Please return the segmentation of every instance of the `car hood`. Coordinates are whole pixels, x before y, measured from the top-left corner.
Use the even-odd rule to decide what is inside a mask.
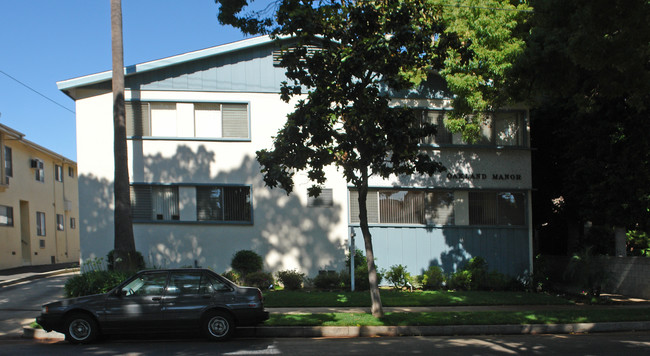
[[[66,307],[72,305],[80,305],[100,301],[106,298],[107,294],[94,294],[96,295],[91,295],[73,298],[65,299],[45,304],[45,306],[54,307]]]

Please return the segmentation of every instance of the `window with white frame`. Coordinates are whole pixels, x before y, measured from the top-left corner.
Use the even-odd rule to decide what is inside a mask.
[[[0,205],[0,226],[12,226],[14,225],[13,220],[13,207],[8,206]]]
[[[37,236],[46,236],[46,222],[45,213],[43,212],[36,212],[36,228]]]
[[[5,176],[8,177],[12,177],[13,175],[13,164],[12,151],[11,147],[6,146],[4,147],[5,163]]]
[[[73,167],[68,167],[68,173],[69,177],[73,177],[75,176],[74,169]]]
[[[192,138],[211,139],[250,139],[248,104],[234,103],[186,103],[164,102],[145,102],[134,101],[126,103],[127,136],[132,137]]]
[[[369,190],[366,202],[369,224],[406,224],[429,225],[454,225],[454,197],[453,192],[441,190],[411,190],[389,189],[381,189],[377,190]],[[350,222],[355,223],[360,223],[359,214],[358,191],[350,189]]]
[[[55,165],[55,180],[59,182],[63,182],[63,167],[59,165]]]
[[[137,220],[156,220],[160,221],[179,220],[179,195],[177,186],[157,185],[131,185],[131,201],[133,218]]]
[[[57,221],[57,230],[62,231],[64,230],[65,220],[65,219],[64,215],[60,214],[58,214],[56,215]]]
[[[248,222],[252,221],[252,208],[250,187],[246,186],[196,186],[197,212],[197,219],[200,221],[220,221],[243,222]]]
[[[525,194],[521,192],[470,192],[468,196],[469,202],[469,225],[487,225],[510,226],[523,226],[526,222],[526,203]]]

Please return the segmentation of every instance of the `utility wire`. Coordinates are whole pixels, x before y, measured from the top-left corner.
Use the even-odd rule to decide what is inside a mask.
[[[59,103],[43,94],[17,79],[5,72],[1,70],[0,69],[0,73],[1,73],[20,84],[37,94],[58,106],[76,115],[75,111],[71,110]]]

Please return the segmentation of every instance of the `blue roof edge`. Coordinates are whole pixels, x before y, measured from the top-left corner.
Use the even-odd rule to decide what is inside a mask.
[[[139,73],[162,68],[211,56],[225,54],[243,49],[271,43],[274,41],[269,35],[264,35],[212,47],[205,49],[194,51],[160,59],[124,67],[125,76],[133,75]],[[107,71],[70,79],[57,82],[57,88],[62,91],[102,82],[112,78],[112,71]]]

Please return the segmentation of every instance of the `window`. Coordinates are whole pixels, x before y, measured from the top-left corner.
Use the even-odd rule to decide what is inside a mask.
[[[10,147],[6,146],[4,147],[5,163],[5,176],[8,177],[13,177],[13,165],[12,154],[12,150]]]
[[[126,102],[127,137],[157,137],[172,138],[176,137],[212,139],[249,139],[249,117],[247,104],[203,103],[136,102]]]
[[[57,230],[62,231],[64,230],[64,215],[60,214],[58,214],[56,215],[57,221]]]
[[[131,201],[133,218],[144,220],[179,220],[179,198],[177,186],[133,185],[131,188]]]
[[[201,280],[202,272],[173,272],[171,275],[170,282],[167,288],[167,295],[177,295],[198,294],[201,284]]]
[[[500,146],[521,147],[525,144],[523,139],[524,123],[524,111],[499,111],[482,119],[478,140],[471,145],[485,145]],[[462,145],[466,143],[460,141],[444,126],[444,120],[448,113],[447,111],[437,110],[431,110],[426,112],[423,119],[427,122],[434,124],[437,128],[437,133],[433,136],[428,137],[423,140],[423,144],[440,145],[457,144]]]
[[[452,133],[445,127],[444,123],[445,111],[425,111],[424,114],[424,121],[436,125],[437,132],[434,136],[430,136],[424,139],[423,143],[437,145],[452,144]]]
[[[36,215],[37,235],[38,236],[46,236],[46,224],[45,213],[41,212],[37,212]]]
[[[232,221],[247,222],[252,221],[250,187],[244,186],[202,186],[196,188],[197,206],[197,219],[200,221]]]
[[[154,272],[143,274],[131,281],[121,288],[124,293],[126,297],[133,296],[155,296],[163,294],[167,280],[167,272]]]
[[[523,226],[526,222],[525,212],[526,212],[524,193],[502,192],[469,192],[469,221],[470,225],[489,225],[512,226]]]
[[[0,205],[0,226],[13,226],[13,207],[6,206]]]
[[[454,199],[453,192],[447,191],[405,190],[369,190],[366,202],[369,223],[380,224],[399,224],[454,225]],[[350,219],[352,223],[359,223],[358,191],[350,190]]]
[[[44,239],[40,239],[39,242],[39,246],[42,250],[43,249],[46,247],[46,243]]]
[[[333,189],[323,189],[318,197],[314,197],[308,196],[308,207],[333,207]]]
[[[76,229],[76,219],[74,218],[70,218],[70,229]]]
[[[55,165],[55,180],[59,182],[63,182],[63,167],[58,165]]]
[[[68,173],[69,177],[73,177],[75,176],[74,169],[73,167],[68,167]]]
[[[32,161],[32,165],[35,170],[35,179],[38,181],[43,182],[45,181],[44,172],[44,162],[38,159]]]

